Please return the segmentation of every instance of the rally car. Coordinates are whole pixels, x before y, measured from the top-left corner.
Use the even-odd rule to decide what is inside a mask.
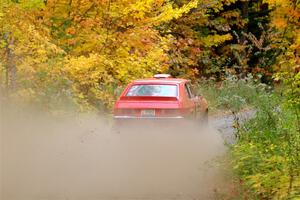
[[[196,96],[191,90],[190,81],[185,79],[175,78],[171,78],[171,76],[167,74],[157,74],[152,78],[137,80],[130,83],[124,90],[115,104],[113,112],[115,120],[144,119],[154,120],[165,119],[177,120],[182,119],[192,119],[200,122],[207,122],[208,112],[208,104],[203,96]]]

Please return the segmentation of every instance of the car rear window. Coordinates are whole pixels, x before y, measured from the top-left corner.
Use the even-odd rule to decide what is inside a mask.
[[[171,97],[177,97],[177,85],[168,85],[150,84],[138,84],[140,85],[135,85],[131,86],[131,87],[127,93],[126,96],[152,96]]]

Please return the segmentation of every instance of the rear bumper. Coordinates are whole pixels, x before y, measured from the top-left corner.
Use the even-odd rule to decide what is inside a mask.
[[[174,127],[175,125],[182,124],[182,122],[186,121],[185,117],[180,116],[166,117],[144,117],[124,116],[114,116],[114,123],[115,127],[123,128],[134,129],[138,128],[140,130],[142,129],[146,131],[152,130],[153,128],[164,127]]]
[[[118,133],[139,133],[137,134],[144,133],[166,133],[181,132],[185,133],[190,131],[192,132],[196,130],[201,130],[197,128],[202,127],[207,127],[199,121],[195,121],[194,119],[187,117],[180,116],[168,117],[142,117],[122,116],[114,116],[114,130]]]
[[[183,119],[185,118],[181,116],[167,117],[143,117],[127,116],[114,116],[114,119],[120,120],[125,119],[123,120],[130,119],[137,119],[135,120],[144,119],[154,120],[167,119]]]

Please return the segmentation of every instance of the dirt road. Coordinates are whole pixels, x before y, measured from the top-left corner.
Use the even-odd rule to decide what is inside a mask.
[[[174,126],[144,126],[119,133],[113,132],[110,120],[95,116],[71,116],[58,119],[39,115],[23,114],[18,116],[8,115],[2,120],[1,135],[1,200],[116,200],[142,199],[161,200],[177,200],[214,199],[214,189],[223,186],[224,182],[222,171],[217,166],[216,158],[225,152],[222,135],[231,134],[233,130],[229,127],[230,117],[216,118],[210,121],[213,128],[200,129],[190,124],[185,123]],[[216,129],[222,129],[221,133]]]
[[[210,127],[217,131],[225,141],[229,143],[233,143],[235,139],[235,138],[234,134],[235,130],[233,127],[234,121],[237,120],[240,122],[238,123],[242,123],[246,120],[254,116],[255,112],[255,110],[253,109],[249,109],[236,114],[235,116],[232,114],[221,115],[217,115],[212,117],[210,117]]]

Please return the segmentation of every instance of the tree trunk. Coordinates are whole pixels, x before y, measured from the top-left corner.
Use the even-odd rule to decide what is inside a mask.
[[[9,33],[7,33],[6,35],[5,33],[6,49],[6,57],[7,61],[6,68],[6,90],[9,91],[13,91],[16,89],[16,85],[17,79],[16,81],[17,71],[15,57],[12,47],[14,44],[14,39],[13,39],[9,37]]]
[[[247,0],[243,1],[240,3],[242,4],[241,7],[241,15],[243,20],[248,19],[249,15],[249,1]],[[244,27],[244,31],[247,35],[248,31],[248,27],[247,23]],[[243,43],[246,39],[246,38],[243,34],[241,37],[241,42]]]
[[[245,1],[241,1],[241,15],[243,20],[249,20],[249,0],[243,0]],[[241,73],[241,77],[246,76],[248,67],[247,59],[248,54],[246,50],[244,50],[244,52],[242,54],[242,58],[243,60],[241,68],[242,71],[239,73]],[[245,45],[247,39],[244,33],[243,35],[242,33],[241,38],[241,44],[244,45]],[[246,23],[244,27],[242,28],[244,28],[243,32],[247,34],[248,34],[248,23]],[[245,62],[246,60],[246,63],[243,62]]]

